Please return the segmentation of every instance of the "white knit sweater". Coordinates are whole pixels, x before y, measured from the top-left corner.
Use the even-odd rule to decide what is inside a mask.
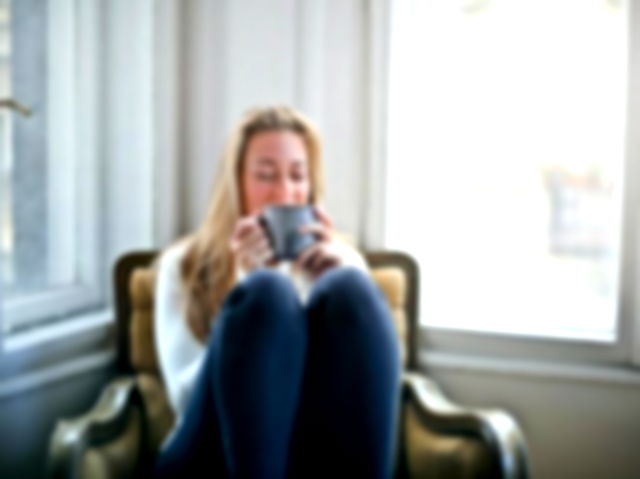
[[[185,303],[180,282],[180,266],[181,260],[186,251],[188,243],[184,241],[174,245],[163,252],[160,258],[157,277],[155,300],[155,344],[158,355],[162,375],[168,391],[170,404],[176,416],[176,425],[180,422],[194,386],[195,379],[204,357],[205,346],[195,339],[188,327],[185,316]],[[291,278],[302,302],[306,301],[313,282],[304,274],[292,272],[291,263],[283,262],[274,268]],[[360,253],[342,241],[335,240],[338,251],[345,264],[367,270],[366,262]],[[243,272],[239,272],[240,281],[246,276]]]

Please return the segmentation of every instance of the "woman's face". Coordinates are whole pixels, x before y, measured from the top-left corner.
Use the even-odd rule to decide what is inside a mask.
[[[257,133],[251,136],[247,145],[241,175],[241,188],[243,211],[243,215],[252,215],[258,213],[266,206],[271,204],[284,205],[297,205],[309,203],[311,190],[308,167],[308,156],[304,139],[297,133],[287,130],[275,130]]]

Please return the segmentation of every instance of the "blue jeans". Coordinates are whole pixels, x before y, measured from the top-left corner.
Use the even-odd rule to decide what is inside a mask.
[[[230,292],[212,329],[204,362],[182,421],[173,438],[157,459],[155,477],[307,478],[312,477],[389,478],[393,469],[399,399],[400,366],[398,341],[384,296],[367,275],[353,268],[335,268],[323,274],[314,286],[307,306],[301,304],[290,280],[278,272],[259,270],[251,274]]]

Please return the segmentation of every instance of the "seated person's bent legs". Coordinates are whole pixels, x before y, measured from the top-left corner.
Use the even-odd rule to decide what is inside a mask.
[[[158,472],[173,471],[187,478],[189,471],[199,471],[194,477],[211,476],[215,471],[222,477],[282,478],[285,474],[292,431],[301,385],[307,337],[304,313],[290,280],[279,273],[267,270],[258,270],[250,275],[229,294],[213,327],[204,364],[198,378],[182,424],[171,442],[158,461]]]
[[[387,303],[382,293],[366,274],[353,268],[335,268],[321,276],[314,288],[307,309],[308,333],[307,359],[300,408],[296,422],[290,468],[290,477],[352,477],[385,478],[391,477],[394,459],[400,384],[400,361],[398,340]]]

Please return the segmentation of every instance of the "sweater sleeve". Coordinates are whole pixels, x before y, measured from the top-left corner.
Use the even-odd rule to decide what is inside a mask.
[[[198,372],[204,356],[205,349],[203,345],[197,341],[188,327],[184,313],[184,300],[181,286],[180,271],[180,262],[186,248],[186,244],[178,244],[165,251],[160,258],[157,278],[155,300],[155,341],[162,375],[168,390],[170,404],[179,418],[185,410],[187,401],[190,396]]]

